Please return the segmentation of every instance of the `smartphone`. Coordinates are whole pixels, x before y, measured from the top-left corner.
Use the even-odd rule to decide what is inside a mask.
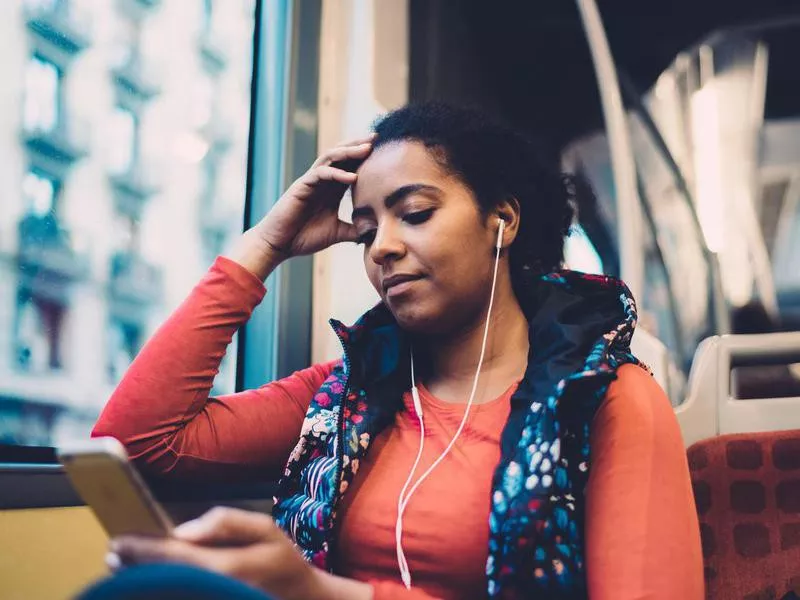
[[[73,487],[94,513],[110,537],[114,537],[128,534],[162,537],[170,536],[174,526],[165,511],[154,498],[141,477],[129,460],[124,446],[116,439],[109,437],[98,437],[68,444],[57,449],[58,459],[63,465]]]

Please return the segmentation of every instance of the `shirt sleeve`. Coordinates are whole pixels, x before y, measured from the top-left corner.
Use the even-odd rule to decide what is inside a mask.
[[[319,364],[256,389],[215,397],[209,395],[222,358],[237,329],[245,323],[266,292],[262,282],[236,262],[220,257],[186,299],[147,342],[126,373],[103,410],[92,432],[92,436],[113,436],[124,443],[132,459],[140,469],[151,474],[222,479],[269,478],[279,474],[289,453],[297,441],[305,413],[314,393],[332,370],[334,363]]]
[[[665,600],[669,599],[700,600],[704,598],[703,567],[699,530],[686,456],[677,420],[667,397],[650,375],[635,365],[625,365],[619,369],[619,377],[611,386],[593,422],[591,437],[592,467],[586,493],[586,557],[589,597],[593,600]]]

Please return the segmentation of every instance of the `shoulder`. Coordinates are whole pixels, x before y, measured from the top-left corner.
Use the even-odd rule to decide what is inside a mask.
[[[666,394],[649,372],[639,366],[628,364],[619,368],[616,380],[611,383],[604,399],[595,416],[592,428],[594,438],[599,434],[617,439],[622,437],[634,441],[653,443],[662,441],[668,444],[678,443],[682,447],[679,427],[672,407]]]
[[[669,400],[663,390],[650,373],[643,368],[634,364],[624,364],[617,370],[616,379],[610,384],[603,404],[607,406],[621,404],[627,404],[629,410],[634,410],[641,406],[649,407],[654,403],[660,406],[669,406]]]

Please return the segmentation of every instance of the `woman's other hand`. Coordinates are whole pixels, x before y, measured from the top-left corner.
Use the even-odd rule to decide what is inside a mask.
[[[243,265],[263,280],[282,261],[293,256],[312,254],[340,242],[357,240],[357,235],[352,224],[342,221],[338,217],[339,205],[346,189],[356,181],[357,174],[343,167],[353,167],[363,161],[371,153],[374,135],[342,144],[322,154],[305,173],[291,185],[262,220],[244,234],[239,244],[228,256]]]
[[[112,539],[108,561],[112,570],[139,564],[170,562],[189,564],[231,577],[263,590],[279,600],[334,600],[339,598],[370,599],[373,592],[370,585],[335,577],[308,564],[298,552],[293,544],[268,515],[218,506],[199,518],[177,527],[172,538],[164,539],[129,536]]]

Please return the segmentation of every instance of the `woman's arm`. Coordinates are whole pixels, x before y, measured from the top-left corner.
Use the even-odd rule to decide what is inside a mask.
[[[663,599],[702,600],[704,596],[703,567],[698,522],[685,452],[678,423],[667,397],[650,375],[638,367],[627,364],[621,368],[593,422],[591,437],[592,467],[587,489],[586,532],[588,589],[591,600],[658,600]]]
[[[112,435],[126,444],[133,459],[151,472],[184,475],[222,475],[226,477],[269,476],[278,472],[298,437],[304,414],[313,394],[331,370],[332,364],[316,366],[255,390],[209,399],[209,392],[226,349],[237,329],[245,323],[266,292],[262,283],[281,262],[293,256],[311,254],[340,242],[356,240],[355,227],[338,219],[338,207],[345,190],[356,181],[357,175],[334,166],[341,161],[361,161],[371,152],[373,136],[333,148],[319,157],[307,172],[292,184],[273,206],[268,215],[241,236],[227,258],[219,258],[203,280],[140,352],[101,414],[92,435]]]
[[[313,394],[330,372],[332,364],[318,365],[257,389],[211,398],[209,394],[222,357],[236,330],[245,323],[266,292],[260,280],[244,267],[227,258],[219,258],[182,304],[158,330],[133,362],[102,412],[92,432],[93,436],[109,435],[120,439],[145,472],[183,476],[215,476],[237,478],[255,475],[264,478],[278,474],[298,437],[304,415]]]

